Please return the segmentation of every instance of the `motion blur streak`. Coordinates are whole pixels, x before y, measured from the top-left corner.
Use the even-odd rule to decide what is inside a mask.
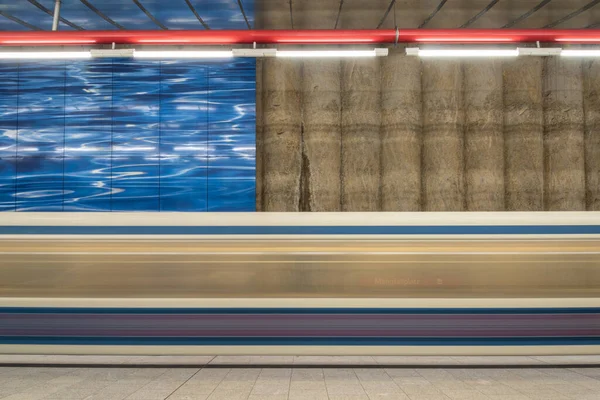
[[[600,242],[592,240],[554,241],[420,241],[398,242],[378,240],[280,241],[237,240],[201,241],[169,240],[92,241],[84,240],[56,241],[0,241],[1,272],[0,297],[194,298],[217,297],[356,297],[360,298],[461,297],[596,297],[600,291]]]
[[[202,354],[600,354],[600,213],[438,213],[252,214],[177,213],[131,214],[13,214],[0,221],[0,353]]]

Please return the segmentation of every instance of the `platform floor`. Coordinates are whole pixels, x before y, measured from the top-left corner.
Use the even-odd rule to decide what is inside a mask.
[[[199,399],[224,400],[246,399],[251,400],[381,400],[385,399],[424,400],[454,399],[459,400],[489,399],[510,400],[600,400],[600,356],[568,357],[114,357],[92,356],[0,356],[0,400],[69,400],[73,399],[98,400],[185,400]]]

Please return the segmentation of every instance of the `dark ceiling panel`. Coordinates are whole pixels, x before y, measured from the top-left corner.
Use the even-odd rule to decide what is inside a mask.
[[[289,0],[138,0],[147,13],[158,21],[158,25],[132,0],[63,0],[61,16],[70,22],[89,30],[137,29],[160,30],[162,25],[171,30],[190,29],[205,29],[198,18],[203,20],[210,29],[248,29],[238,2],[242,5],[250,25],[254,26],[256,2],[272,18],[269,22],[263,21],[263,25],[280,28],[290,28]],[[495,2],[487,0],[396,0],[380,28],[391,29],[397,24],[399,28],[417,28],[431,15],[436,15],[428,21],[426,28],[457,28],[480,13],[477,19],[472,21],[468,28],[500,28],[514,20],[513,28],[539,28],[557,21],[563,21],[555,28],[581,28],[600,23],[600,2],[597,6],[592,0],[504,0]],[[295,26],[302,29],[333,28],[341,4],[340,0],[292,0]],[[344,0],[338,27],[353,29],[365,28],[374,29],[382,19],[392,0]],[[0,11],[19,20],[12,20],[0,14],[0,30],[20,30],[29,29],[21,21],[50,31],[53,18],[27,0],[0,0]],[[37,0],[46,9],[53,10],[55,0]],[[568,19],[561,19],[591,3],[595,5]],[[60,23],[59,30],[72,30],[68,25]],[[272,17],[281,11],[284,15],[277,18]],[[494,8],[486,9],[493,2]],[[190,8],[191,4],[197,15]]]
[[[110,30],[119,29],[119,25],[127,29],[134,30],[146,29],[151,30],[162,29],[150,19],[146,13],[131,0],[88,0],[84,3],[80,0],[62,0],[61,16],[70,22],[80,26],[87,30]],[[178,30],[198,30],[205,29],[190,8],[185,0],[138,0],[142,7],[158,21],[169,29]],[[248,29],[237,0],[188,0],[199,16],[212,29]],[[26,22],[46,30],[50,30],[52,25],[52,17],[26,0],[0,0],[0,10]],[[28,28],[0,15],[0,30],[23,30]],[[254,0],[240,0],[251,27],[254,20]],[[40,5],[50,10],[54,9],[55,0],[36,0]],[[71,30],[72,28],[63,23],[59,23],[59,30]],[[115,24],[111,23],[107,19],[113,20]]]
[[[96,14],[79,0],[62,0],[61,11],[60,15],[67,20],[88,30],[106,30],[117,29]],[[54,0],[36,0],[50,10],[54,10]],[[60,30],[67,28],[65,24],[61,22],[59,25]],[[95,3],[100,3],[103,1],[97,2]]]
[[[0,0],[0,10],[9,14],[26,22],[37,26],[43,29],[51,30],[52,26],[52,17],[26,0]],[[63,26],[62,30],[73,30],[71,27]]]
[[[147,7],[143,5],[140,0],[133,0],[134,3],[143,11],[150,20],[154,22],[159,28],[166,30],[170,29],[167,27],[153,15],[153,13],[146,8]],[[160,12],[160,9],[156,10]]]
[[[30,28],[26,26],[22,23],[16,21],[22,21],[18,19],[12,20],[16,18],[15,17],[1,10],[0,11],[0,31],[13,31],[30,30]]]
[[[191,0],[191,2],[198,13],[208,25],[212,29],[247,29],[246,23],[236,0]],[[244,0],[242,3],[251,26],[253,26],[254,8],[254,0]],[[182,0],[176,0],[181,2],[186,3]]]
[[[53,17],[54,13],[53,7],[46,7],[37,0],[28,0],[29,4],[30,3],[50,16]],[[63,15],[59,15],[59,23],[61,23],[68,27],[70,27],[77,30],[84,30],[84,28],[78,25],[73,23],[69,20],[65,19]],[[55,3],[54,6],[56,5]]]
[[[492,9],[471,26],[471,28],[500,28],[524,14],[540,4],[541,0],[502,0]],[[540,28],[561,18],[587,4],[591,0],[553,0],[536,11],[525,19],[514,25],[510,28]],[[453,27],[447,23],[453,18],[462,18],[462,15],[454,14],[448,12],[439,16],[442,18],[438,21],[442,27]],[[570,25],[564,24],[556,28],[582,28],[587,24],[583,21]],[[591,17],[595,9],[592,9],[585,12],[586,20]],[[478,0],[477,5],[489,2],[489,0]],[[446,7],[450,6],[450,1]],[[452,11],[452,7],[447,11]]]
[[[165,7],[165,2],[162,0],[139,0],[144,7],[149,12],[159,21],[169,29],[176,30],[195,30],[204,29],[201,24],[184,0],[170,0],[168,7]],[[197,9],[198,14],[204,19],[204,17],[200,10]]]
[[[161,29],[131,0],[89,0],[89,2],[101,12],[109,17],[116,22],[131,30],[139,30],[143,29],[152,30]],[[172,1],[165,1],[164,4],[166,4],[170,7]],[[101,19],[98,15],[97,20]]]

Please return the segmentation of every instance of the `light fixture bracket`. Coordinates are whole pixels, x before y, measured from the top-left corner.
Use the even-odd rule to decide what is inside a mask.
[[[251,48],[253,49],[245,48],[241,48],[239,49],[232,49],[232,53],[234,57],[254,57],[258,58],[265,57],[275,57],[277,50],[273,48]]]
[[[545,48],[537,47],[533,48],[533,47],[517,48],[519,56],[559,56],[563,50],[560,48]]]
[[[130,58],[134,57],[135,51],[134,49],[116,49],[91,49],[90,51],[92,58]]]

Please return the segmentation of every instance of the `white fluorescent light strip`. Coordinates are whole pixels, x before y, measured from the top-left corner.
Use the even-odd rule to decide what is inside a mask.
[[[560,54],[561,57],[600,57],[600,50],[596,49],[563,49]]]
[[[0,59],[18,59],[22,60],[29,59],[33,60],[46,59],[88,59],[92,57],[90,51],[79,51],[73,52],[57,51],[55,52],[0,52]]]
[[[142,50],[140,51],[135,51],[133,55],[134,58],[154,58],[158,59],[173,58],[209,58],[213,59],[218,58],[229,58],[233,57],[233,51],[230,50],[226,51],[189,51],[185,50],[167,51],[150,51]]]
[[[441,57],[468,57],[475,58],[498,57],[517,57],[519,53],[518,49],[416,49],[416,51],[409,48],[407,51],[407,55],[417,55],[420,57],[434,58]]]
[[[294,50],[256,49],[236,49],[223,51],[197,50],[186,50],[158,51],[143,50],[135,51],[131,49],[93,49],[89,51],[74,51],[36,52],[32,51],[22,52],[0,52],[0,59],[82,59],[110,57],[130,57],[146,59],[223,59],[235,57],[263,57],[306,58],[375,57],[388,55],[388,48],[376,48],[369,50]]]
[[[387,49],[383,48],[384,49],[360,50],[277,50],[275,56],[285,58],[329,58],[352,57],[350,58],[359,57],[371,57],[384,56],[388,54]]]

